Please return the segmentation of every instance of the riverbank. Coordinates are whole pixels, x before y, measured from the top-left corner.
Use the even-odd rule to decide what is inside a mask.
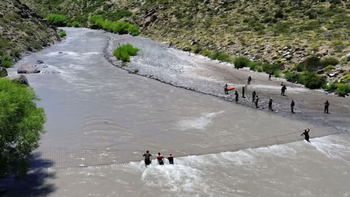
[[[251,102],[251,95],[254,90],[259,95],[260,101],[258,110],[267,111],[269,98],[273,98],[273,106],[274,112],[269,112],[288,118],[299,120],[306,120],[320,126],[328,126],[344,132],[349,132],[350,124],[347,120],[350,118],[350,99],[336,96],[331,94],[327,94],[320,90],[310,90],[299,84],[294,84],[286,81],[285,79],[272,77],[272,80],[268,80],[268,74],[263,73],[253,72],[246,68],[238,70],[234,68],[232,64],[218,62],[202,56],[181,51],[171,48],[165,43],[158,43],[149,39],[139,37],[135,38],[128,35],[111,36],[106,47],[105,54],[107,60],[115,66],[123,68],[131,73],[136,74],[160,81],[174,86],[222,98],[227,101],[233,102],[234,98],[234,91],[231,91],[229,96],[224,94],[223,87],[225,83],[235,86],[240,96],[238,104],[255,109],[255,104]],[[141,49],[138,56],[132,58],[130,63],[122,67],[121,61],[117,60],[113,55],[113,50],[120,44],[129,43]],[[327,99],[330,103],[330,114],[323,114],[324,103]],[[280,96],[282,81],[287,87],[286,96]],[[295,109],[295,114],[290,113],[290,104],[293,99],[296,104]],[[247,79],[249,75],[253,79],[250,85],[247,85]],[[242,98],[241,91],[244,86],[246,98]]]

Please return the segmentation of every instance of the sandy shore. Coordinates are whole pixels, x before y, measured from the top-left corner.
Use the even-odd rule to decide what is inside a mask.
[[[234,91],[231,91],[229,95],[224,94],[223,87],[225,83],[235,86],[240,96],[238,104],[255,109],[251,94],[254,90],[259,95],[260,101],[258,110],[268,111],[268,104],[269,98],[273,98],[273,106],[274,112],[270,112],[287,118],[299,120],[306,120],[319,126],[325,126],[330,127],[339,131],[348,133],[350,126],[350,98],[337,97],[331,94],[327,94],[322,90],[310,90],[299,84],[294,84],[286,81],[285,79],[272,77],[269,81],[268,74],[264,73],[253,72],[246,68],[242,69],[235,69],[232,64],[224,63],[213,61],[205,57],[185,52],[170,48],[164,43],[159,43],[143,38],[136,39],[130,36],[119,36],[110,38],[105,52],[107,60],[119,68],[121,64],[113,55],[113,51],[119,44],[130,43],[141,49],[138,56],[132,57],[131,63],[122,68],[127,70],[131,73],[137,70],[137,74],[144,76],[175,86],[215,96],[220,97],[227,101],[234,102]],[[330,114],[323,114],[324,103],[327,99],[330,104]],[[286,96],[281,96],[281,85],[282,81],[287,87]],[[292,99],[295,103],[295,114],[290,113],[290,105]],[[252,76],[252,81],[250,85],[246,85],[248,76]],[[172,63],[173,56],[179,59],[177,64]],[[242,87],[245,87],[245,98],[242,98]]]

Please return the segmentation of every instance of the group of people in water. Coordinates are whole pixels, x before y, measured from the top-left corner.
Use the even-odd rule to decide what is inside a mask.
[[[252,102],[254,103],[256,108],[259,108],[259,101],[260,99],[255,90],[252,93]],[[287,89],[286,85],[282,82],[281,85],[281,96],[286,96],[285,93]],[[324,104],[324,113],[330,114],[329,113],[329,101],[327,100]],[[271,99],[270,97],[268,105],[268,110],[273,111],[274,111],[272,107],[273,103],[272,97]],[[295,103],[293,99],[290,104],[291,113],[295,113],[294,109],[295,105]],[[237,90],[236,89],[234,94],[235,98],[235,101],[238,102],[239,100],[239,94]],[[224,89],[225,94],[229,94],[228,85],[229,84],[225,84]],[[242,98],[246,98],[245,93],[245,88],[243,85],[242,90]],[[250,85],[252,78],[250,75],[247,80],[247,85]],[[269,75],[269,80],[271,80],[271,75]]]
[[[152,155],[148,152],[150,151],[148,149],[144,155],[143,154],[144,160],[146,167],[151,164],[151,159]],[[164,157],[159,153],[158,152],[157,159],[159,165],[164,165]],[[168,159],[169,163],[169,164],[173,165],[174,163],[174,159],[171,153],[169,157],[165,157]]]

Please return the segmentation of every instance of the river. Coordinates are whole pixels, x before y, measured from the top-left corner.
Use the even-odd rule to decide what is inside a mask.
[[[15,65],[15,68],[9,71],[10,75],[15,75],[16,67],[24,63],[34,64],[37,60],[43,60],[47,72],[35,75],[27,75],[30,84],[41,99],[38,105],[44,108],[48,118],[44,128],[48,131],[43,137],[38,153],[42,159],[52,160],[52,165],[40,169],[56,176],[36,176],[44,179],[40,186],[28,190],[26,194],[15,194],[19,196],[114,196],[276,196],[350,196],[348,185],[350,178],[350,137],[346,134],[327,135],[337,132],[303,121],[299,121],[234,104],[215,97],[175,87],[147,78],[129,73],[110,64],[104,57],[104,51],[109,38],[119,36],[101,31],[85,29],[66,28],[68,37],[63,41],[41,51],[25,57]],[[154,155],[159,152],[166,156],[170,153],[174,153],[176,165],[157,166],[155,160],[147,169],[143,166],[142,155],[147,149]],[[310,144],[302,140],[301,133],[307,127],[312,128],[311,135],[321,137],[312,139]],[[168,60],[181,63],[181,58],[171,53],[173,58]],[[38,192],[44,185],[50,185],[50,189]],[[137,37],[144,42],[154,42],[147,39]],[[156,46],[154,53],[167,53],[167,51],[156,51]]]

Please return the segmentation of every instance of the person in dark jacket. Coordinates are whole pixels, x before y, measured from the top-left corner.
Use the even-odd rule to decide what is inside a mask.
[[[258,104],[259,100],[259,96],[257,95],[256,94],[255,103],[256,108],[259,108]]]
[[[150,154],[148,150],[147,150],[145,154],[142,156],[146,158],[144,160],[146,167],[151,164],[151,159],[152,155]]]
[[[172,154],[171,153],[169,157],[166,158],[169,160],[169,164],[174,164],[174,162]]]
[[[235,101],[238,102],[239,98],[239,96],[238,91],[235,91]]]
[[[242,87],[242,98],[245,98],[245,87]]]
[[[249,76],[247,80],[248,82],[248,84],[249,86],[252,79],[251,76]]]
[[[293,99],[291,102],[291,113],[296,113],[294,112],[294,108],[295,104]]]
[[[281,95],[284,96],[285,96],[285,92],[287,88],[286,87],[284,84],[281,89]]]
[[[256,95],[256,92],[254,90],[252,93],[252,102],[254,103]]]
[[[329,114],[329,105],[330,105],[328,101],[328,99],[325,103],[324,112],[325,113]]]
[[[272,106],[273,101],[271,97],[269,100],[268,107],[268,109],[271,111],[273,111]]]
[[[310,130],[308,127],[308,129],[304,131],[301,135],[302,137],[304,135],[305,136],[305,140],[311,143],[309,140],[309,134]]]
[[[225,94],[228,94],[228,87],[227,82],[224,87],[224,90]]]

